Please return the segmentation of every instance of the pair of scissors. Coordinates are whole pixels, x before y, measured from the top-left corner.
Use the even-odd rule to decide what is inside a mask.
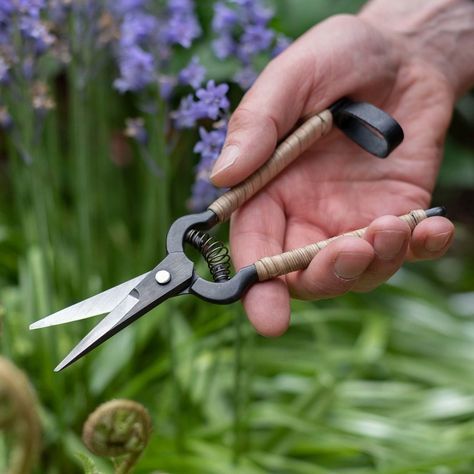
[[[274,256],[265,257],[241,269],[230,278],[230,257],[226,247],[205,232],[219,223],[225,222],[236,209],[258,192],[285,168],[320,138],[328,134],[335,124],[351,139],[373,155],[384,159],[403,139],[403,132],[400,126],[391,116],[369,103],[356,102],[343,98],[325,110],[312,116],[281,142],[267,162],[251,176],[222,195],[203,212],[178,218],[170,227],[166,241],[167,256],[152,270],[110,289],[48,316],[32,324],[29,329],[42,328],[70,322],[108,313],[72,350],[56,368],[56,372],[68,366],[167,299],[174,296],[190,294],[212,303],[227,304],[238,300],[251,285],[299,270],[305,269],[316,254],[338,236]],[[206,280],[198,275],[191,260],[185,255],[184,248],[186,242],[199,250],[208,264],[213,281]],[[444,215],[444,208],[437,207],[426,210],[414,210],[400,218],[408,223],[412,230],[423,219],[437,215]],[[363,237],[366,227],[342,235]]]

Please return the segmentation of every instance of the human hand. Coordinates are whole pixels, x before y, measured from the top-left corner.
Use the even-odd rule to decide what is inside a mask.
[[[386,161],[373,158],[335,131],[312,147],[285,170],[270,184],[233,214],[231,225],[231,246],[234,264],[240,268],[264,256],[273,255],[370,224],[363,239],[344,237],[332,243],[317,255],[306,270],[252,286],[242,301],[253,325],[262,335],[275,336],[285,331],[289,323],[289,298],[317,299],[337,296],[349,290],[366,291],[373,289],[393,274],[406,259],[438,258],[447,250],[454,234],[454,227],[446,218],[434,217],[420,223],[411,236],[407,224],[393,216],[428,206],[441,159],[444,136],[449,123],[457,90],[435,63],[413,53],[408,40],[395,33],[384,33],[369,21],[350,16],[338,16],[321,23],[304,35],[268,65],[244,98],[230,121],[226,144],[212,175],[215,185],[232,186],[240,182],[261,166],[271,154],[276,145],[301,118],[322,110],[343,96],[372,102],[395,117],[405,130],[405,141]]]
[[[363,226],[374,219],[363,239],[347,237],[338,239],[318,254],[306,270],[253,286],[244,297],[244,305],[252,323],[261,334],[275,336],[285,331],[289,323],[289,297],[315,299],[337,296],[349,290],[366,291],[376,287],[394,273],[406,258],[435,258],[446,252],[453,235],[453,226],[446,218],[438,217],[424,220],[411,235],[408,226],[393,215],[428,206],[441,158],[444,135],[450,119],[455,93],[448,80],[435,66],[410,53],[408,44],[394,34],[385,34],[358,17],[340,16],[328,20],[309,31],[268,65],[231,118],[226,145],[213,174],[214,183],[221,186],[234,186],[255,171],[271,154],[276,144],[302,117],[321,110],[343,96],[370,101],[392,114],[405,129],[405,141],[387,161],[368,156],[336,131],[320,141],[301,156],[261,192],[234,213],[231,224],[231,244],[233,259],[238,268],[265,256],[276,254]]]

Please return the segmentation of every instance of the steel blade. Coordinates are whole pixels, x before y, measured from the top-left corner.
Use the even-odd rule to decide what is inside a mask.
[[[84,337],[55,369],[56,373],[74,362],[81,357],[86,354],[120,330],[119,325],[138,302],[138,298],[131,295],[129,295],[120,302],[118,306]],[[117,330],[113,330],[117,327]]]
[[[125,298],[93,329],[86,335],[57,367],[55,371],[60,371],[74,362],[148,312],[166,299],[184,293],[195,276],[193,269],[193,264],[184,254],[177,252],[167,255],[163,261],[143,278],[131,291],[129,295]],[[167,281],[158,278],[161,272],[169,273]]]
[[[121,300],[125,298],[137,284],[141,282],[148,274],[148,272],[89,298],[45,317],[35,322],[30,325],[30,330],[48,327],[80,320],[107,313],[113,310]]]

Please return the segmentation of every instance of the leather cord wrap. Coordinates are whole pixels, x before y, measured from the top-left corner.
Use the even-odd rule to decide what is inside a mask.
[[[354,231],[346,233],[315,243],[277,255],[270,257],[265,257],[255,262],[255,266],[257,271],[259,281],[265,281],[294,271],[306,269],[316,254],[334,240],[342,236],[349,236],[362,237],[367,229],[366,227]],[[425,210],[419,209],[399,217],[399,218],[407,223],[412,231],[418,223],[428,217]]]
[[[210,205],[208,209],[212,210],[218,217],[220,222],[226,221],[235,210],[259,191],[285,168],[320,138],[325,135],[331,130],[333,122],[332,117],[332,113],[328,110],[324,110],[316,115],[312,116],[283,141],[278,146],[273,154],[270,158],[263,166],[241,183],[229,190]]]

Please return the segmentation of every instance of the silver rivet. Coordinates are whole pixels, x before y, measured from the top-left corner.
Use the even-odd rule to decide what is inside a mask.
[[[171,275],[168,271],[164,270],[159,270],[156,274],[155,276],[155,280],[161,285],[163,285],[169,283],[171,279]]]

